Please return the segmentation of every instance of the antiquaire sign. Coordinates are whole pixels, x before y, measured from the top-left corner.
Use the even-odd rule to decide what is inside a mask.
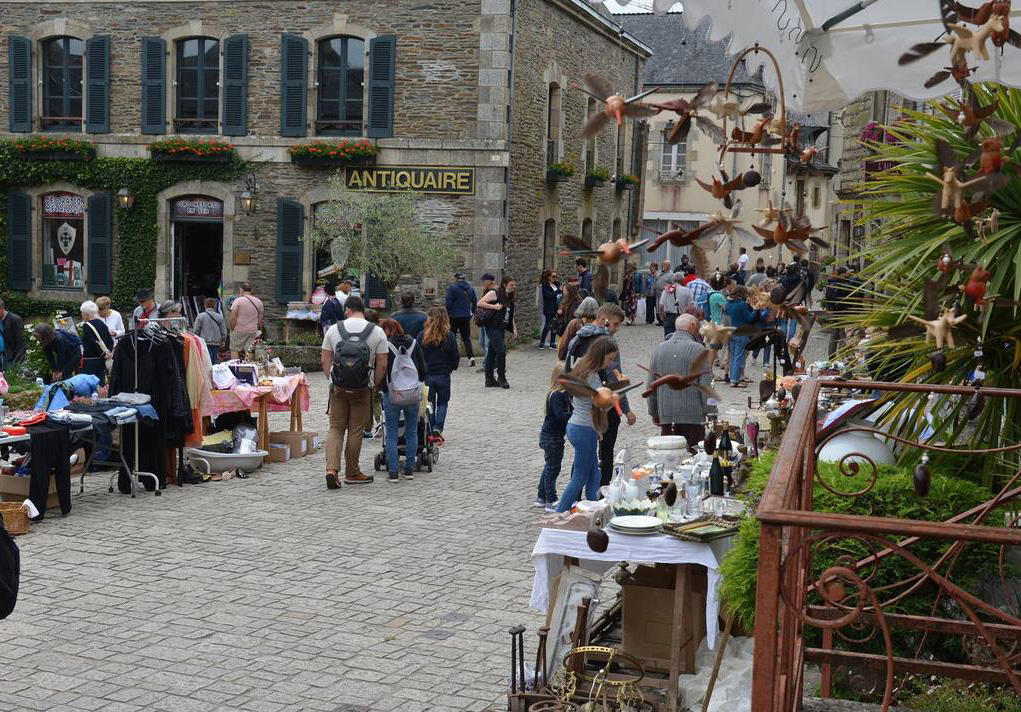
[[[475,169],[470,167],[383,166],[372,166],[347,166],[345,175],[346,187],[352,190],[379,191],[400,190],[409,190],[424,193],[462,195],[475,195]]]

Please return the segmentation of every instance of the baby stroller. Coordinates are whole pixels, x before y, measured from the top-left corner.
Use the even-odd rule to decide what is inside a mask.
[[[417,424],[418,446],[415,458],[414,471],[433,472],[433,465],[439,460],[439,452],[438,441],[433,436],[434,411],[428,396],[428,387],[426,386],[423,393],[423,398],[420,404]],[[374,470],[379,471],[387,470],[387,459],[385,447],[386,430],[385,418],[381,421],[380,428],[382,435],[383,449],[374,457]],[[407,426],[402,415],[399,426],[398,441],[398,456],[407,459],[406,444],[404,432]]]

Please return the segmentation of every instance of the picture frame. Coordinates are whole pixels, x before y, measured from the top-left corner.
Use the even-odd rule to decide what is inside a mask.
[[[577,608],[584,597],[591,598],[590,620],[586,622],[586,628],[591,624],[597,607],[601,578],[598,574],[575,566],[569,566],[564,569],[558,578],[554,597],[551,602],[549,625],[549,635],[547,639],[547,670],[551,676],[562,663],[564,655],[572,648],[571,638],[575,625]]]

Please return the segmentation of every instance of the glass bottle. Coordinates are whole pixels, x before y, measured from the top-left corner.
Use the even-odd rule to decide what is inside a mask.
[[[723,496],[725,491],[724,486],[724,470],[719,457],[714,457],[713,462],[708,475],[710,494],[716,496]]]

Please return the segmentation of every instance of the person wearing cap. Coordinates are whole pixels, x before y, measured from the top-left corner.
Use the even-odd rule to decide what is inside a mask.
[[[133,330],[143,327],[142,321],[156,316],[157,306],[153,299],[152,291],[147,289],[141,289],[136,293],[135,300],[137,305],[132,314],[131,322]]]
[[[471,367],[475,367],[475,362],[471,337],[471,319],[477,304],[477,295],[463,273],[459,272],[454,274],[454,281],[448,286],[445,296],[445,306],[453,333],[460,336],[464,347],[464,351]]]
[[[343,320],[343,312],[346,301],[351,292],[353,284],[352,278],[348,277],[337,284],[334,295],[338,302],[341,308],[341,317],[337,320],[339,321]]]
[[[847,267],[843,265],[837,265],[827,284],[824,296],[824,307],[831,316],[837,316],[850,310],[853,306],[850,297],[856,286],[855,282],[849,278],[849,272]],[[845,336],[844,328],[834,326],[829,328],[829,338],[827,352],[828,358],[832,359],[840,347],[841,343]]]
[[[496,278],[494,274],[486,272],[481,276],[481,293],[485,294],[495,288]],[[480,328],[480,344],[482,352],[481,356],[484,362],[488,349],[488,337],[484,328]],[[485,372],[483,368],[476,372]]]

